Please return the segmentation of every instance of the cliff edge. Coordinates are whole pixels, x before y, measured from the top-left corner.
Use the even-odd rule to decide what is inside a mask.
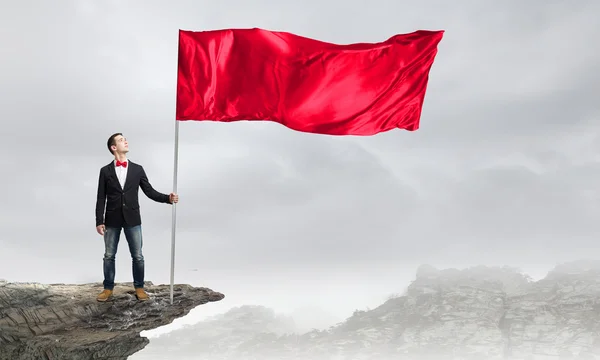
[[[82,284],[62,284],[12,283],[0,280],[0,359],[22,360],[87,359],[124,359],[145,347],[150,341],[139,335],[141,331],[153,329],[171,323],[174,319],[187,315],[191,309],[206,303],[222,300],[224,295],[207,288],[201,288],[178,284],[173,286],[173,304],[170,303],[170,285],[157,285],[147,282],[145,287],[150,299],[143,302],[137,300],[132,284],[116,284],[113,299],[103,303],[95,301],[97,294],[102,291],[102,283]]]

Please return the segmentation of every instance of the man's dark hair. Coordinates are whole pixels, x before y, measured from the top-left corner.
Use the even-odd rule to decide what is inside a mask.
[[[122,133],[116,133],[112,135],[108,138],[107,145],[109,151],[113,156],[114,154],[111,148],[112,145],[116,145],[115,137],[119,136],[120,134],[122,137]]]

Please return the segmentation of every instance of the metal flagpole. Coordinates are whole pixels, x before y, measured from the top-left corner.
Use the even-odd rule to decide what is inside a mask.
[[[174,275],[175,247],[176,221],[176,203],[172,203],[172,230],[171,253],[171,261],[170,284],[170,304],[173,305],[173,297]],[[175,130],[174,153],[174,164],[173,187],[173,193],[177,193],[177,183],[178,161],[179,130],[179,121],[175,118]],[[178,50],[177,54],[179,54],[180,45],[178,40]],[[177,73],[177,78],[179,77],[179,73]]]
[[[171,253],[171,262],[170,285],[170,303],[173,304],[173,296],[174,274],[175,245],[176,221],[176,203],[172,203],[172,230]],[[177,180],[178,158],[179,129],[179,121],[175,120],[175,137],[174,160],[174,165],[173,188],[173,193],[177,193]]]

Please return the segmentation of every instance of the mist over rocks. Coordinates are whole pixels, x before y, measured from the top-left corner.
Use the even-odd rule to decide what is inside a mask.
[[[153,329],[170,323],[175,319],[186,315],[192,309],[202,304],[222,300],[224,295],[210,289],[182,284],[174,285],[173,304],[170,304],[170,285],[154,285],[147,281],[145,287],[150,299],[143,302],[137,301],[132,283],[120,283],[115,286],[113,299],[103,303],[95,301],[97,294],[102,291],[102,283],[76,284],[11,283],[4,280],[0,282],[0,359],[14,360],[65,359],[73,360],[86,359],[125,359],[146,346],[150,340],[139,335],[141,331]]]
[[[521,273],[518,269],[509,267],[500,267],[476,266],[460,270],[456,269],[449,269],[439,270],[429,265],[422,265],[417,269],[416,278],[409,287],[409,291],[433,291],[459,287],[471,286],[483,289],[498,290],[510,294],[514,294],[527,289],[533,280],[530,276]]]
[[[417,269],[415,279],[401,296],[394,297],[372,310],[357,310],[346,320],[325,330],[300,333],[295,332],[281,333],[294,328],[289,322],[264,309],[241,307],[234,311],[153,339],[145,350],[136,355],[135,359],[161,359],[168,354],[178,359],[221,359],[242,360],[251,359],[344,360],[348,359],[473,360],[507,359],[518,360],[600,359],[600,261],[585,260],[558,265],[543,279],[536,281],[514,268],[478,266],[462,269],[437,269],[429,265],[422,265]],[[265,323],[278,323],[277,331],[269,331]],[[260,325],[253,327],[249,319]]]

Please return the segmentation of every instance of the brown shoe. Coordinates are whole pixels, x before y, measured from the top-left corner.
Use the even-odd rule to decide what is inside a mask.
[[[112,290],[104,289],[97,297],[97,301],[104,302],[106,301],[112,296],[113,292]]]
[[[149,297],[146,292],[145,292],[143,288],[136,288],[136,295],[139,301],[145,301],[149,299]]]

